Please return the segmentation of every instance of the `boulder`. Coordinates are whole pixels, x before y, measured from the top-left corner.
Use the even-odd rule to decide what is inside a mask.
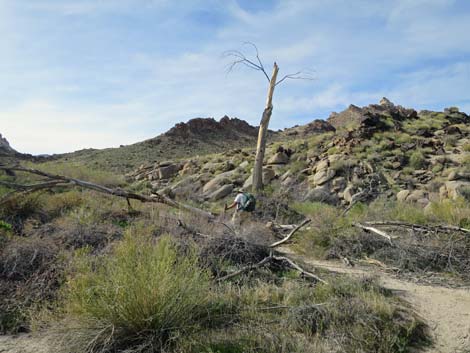
[[[292,175],[292,174],[291,170],[286,171],[284,174],[281,175],[279,179],[280,179],[281,182],[288,178],[288,177]]]
[[[346,187],[347,182],[345,178],[343,177],[338,177],[332,180],[332,190],[336,192],[341,191]]]
[[[286,164],[289,162],[289,158],[287,154],[284,152],[277,152],[268,160],[267,164]]]
[[[274,170],[270,168],[263,168],[262,176],[263,178],[263,183],[266,184],[270,183],[274,178],[275,178],[276,174]]]
[[[398,202],[404,202],[410,194],[411,193],[410,190],[402,190],[396,194]]]
[[[248,167],[249,166],[249,162],[245,160],[244,162],[243,160],[243,162],[239,164],[238,168],[240,169],[244,169]]]
[[[248,189],[252,187],[253,183],[253,177],[251,174],[245,181],[243,185],[244,190],[245,189]]]
[[[270,168],[263,168],[263,182],[265,185],[268,184],[275,178],[276,174],[274,170]],[[243,188],[251,188],[253,184],[253,178],[252,173],[245,181],[243,185]]]
[[[216,201],[225,197],[231,194],[234,188],[234,185],[232,184],[226,184],[228,185],[224,185],[207,196],[207,199],[212,201]]]
[[[161,167],[156,170],[158,174],[158,179],[168,179],[176,175],[182,167],[181,164],[172,164],[165,166]]]
[[[470,182],[466,181],[447,181],[440,189],[440,196],[444,198],[448,198],[455,199],[459,197],[460,196],[465,196],[463,191],[470,190]]]
[[[336,172],[334,169],[328,169],[324,170],[321,170],[317,172],[313,175],[312,182],[313,180],[314,185],[319,186],[325,184],[335,176]]]
[[[296,179],[290,176],[289,176],[281,182],[281,185],[285,187],[287,187],[293,185],[295,183]]]
[[[455,170],[452,170],[449,174],[447,178],[449,181],[462,180],[470,180],[470,173],[463,172]]]
[[[353,197],[354,193],[355,195],[356,190],[354,185],[350,184],[344,189],[344,190],[342,194],[344,200],[351,204]]]
[[[328,159],[323,159],[317,163],[315,167],[315,171],[318,172],[327,169],[330,165],[330,163]]]
[[[203,193],[206,194],[210,194],[222,186],[230,183],[230,180],[225,177],[218,176],[213,179],[207,182],[203,187]]]
[[[422,190],[415,190],[411,192],[406,199],[407,202],[416,202],[419,200],[426,199],[428,198],[428,194],[426,191]]]
[[[315,202],[320,202],[335,205],[339,202],[338,197],[335,193],[330,193],[330,192],[327,187],[323,186],[319,186],[309,191],[304,200],[304,201]]]

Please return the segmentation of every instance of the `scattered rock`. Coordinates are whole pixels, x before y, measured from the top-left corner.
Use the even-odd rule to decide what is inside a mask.
[[[397,200],[400,202],[405,202],[408,196],[410,195],[411,191],[409,190],[401,190],[401,191],[397,193]]]
[[[444,183],[444,184],[440,189],[440,194],[441,198],[445,198],[456,199],[461,196],[467,196],[463,193],[470,190],[470,182],[466,181],[448,181]]]
[[[319,186],[324,184],[329,181],[335,176],[336,172],[334,169],[324,169],[319,171],[314,174],[312,180],[314,185]]]
[[[233,184],[229,184],[221,187],[207,196],[207,199],[212,201],[216,201],[220,199],[224,198],[232,193],[234,186]]]
[[[277,152],[269,159],[267,163],[268,165],[275,164],[286,164],[289,162],[289,158],[287,154],[284,152]]]
[[[339,200],[337,195],[334,193],[330,193],[329,189],[327,187],[323,186],[319,186],[309,191],[304,200],[304,201],[315,202],[320,202],[335,205],[337,204]]]

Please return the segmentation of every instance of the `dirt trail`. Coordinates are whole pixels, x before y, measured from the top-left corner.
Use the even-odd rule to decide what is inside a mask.
[[[370,266],[360,266],[348,267],[340,261],[319,261],[295,254],[288,248],[281,248],[283,252],[301,260],[316,267],[339,273],[345,273],[357,276],[364,276],[377,275],[384,286],[410,303],[418,314],[426,320],[432,331],[435,342],[434,346],[426,350],[427,353],[470,353],[470,289],[457,289],[413,283],[398,279],[378,268]]]

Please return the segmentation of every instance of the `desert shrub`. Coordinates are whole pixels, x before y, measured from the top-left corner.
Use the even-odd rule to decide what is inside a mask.
[[[204,265],[202,266],[209,268],[216,275],[220,275],[220,272],[225,270],[224,266],[240,266],[256,264],[269,255],[268,247],[249,242],[240,237],[231,236],[218,237],[208,240],[202,247],[200,254],[200,262]]]
[[[312,220],[311,225],[308,229],[300,230],[295,239],[295,248],[302,252],[321,257],[325,256],[332,245],[335,238],[341,234],[347,234],[354,230],[350,225],[349,221],[346,217],[341,217],[341,210],[335,207],[323,203],[311,202],[306,202],[302,203],[297,203],[293,205],[294,209]]]
[[[186,253],[186,256],[179,256],[174,243],[167,237],[161,238],[155,245],[150,237],[133,233],[129,231],[123,241],[116,246],[113,255],[98,259],[87,256],[77,256],[74,273],[70,278],[65,291],[64,308],[69,323],[73,323],[72,327],[68,326],[66,335],[70,336],[66,349],[70,351],[74,349],[91,352],[110,352],[132,347],[137,351],[147,349],[148,351],[157,350],[170,344],[173,339],[184,332],[191,332],[208,320],[217,308],[210,295],[210,278],[207,272],[197,266],[198,259],[195,253]]]
[[[291,352],[375,352],[388,353],[407,350],[411,346],[416,346],[426,341],[427,337],[426,327],[408,309],[370,278],[361,280],[350,279],[346,277],[335,277],[331,284],[312,287],[308,283],[284,279],[277,284],[259,281],[239,287],[233,286],[226,289],[226,296],[232,296],[242,309],[235,329],[232,325],[227,328],[203,332],[205,340],[201,341],[201,334],[182,340],[179,352],[259,352],[263,353],[274,352],[284,353]]]
[[[64,192],[56,193],[51,195],[47,194],[41,196],[41,200],[43,205],[43,210],[48,214],[49,218],[53,218],[58,217],[80,206],[84,203],[85,196],[82,192],[75,190],[71,190]]]
[[[20,197],[13,197],[2,203],[0,207],[0,220],[1,220],[11,225],[14,232],[17,233],[21,233],[24,227],[26,221],[30,218],[45,218],[46,216],[42,210],[43,204],[39,194],[34,195],[28,195]]]
[[[462,150],[466,152],[470,152],[470,143],[466,142],[468,143],[466,143],[462,146]]]
[[[7,223],[8,222],[2,221],[0,219],[0,229],[4,231],[11,231],[13,229],[11,224]]]
[[[445,147],[450,148],[451,148],[455,147],[458,141],[458,137],[454,135],[444,135],[443,138],[442,137]]]
[[[52,242],[35,237],[27,238],[12,236],[0,251],[0,333],[12,333],[29,330],[31,312],[35,307],[43,304],[54,298],[60,285],[62,277],[63,262],[58,261],[59,255],[59,250]]]
[[[428,218],[438,223],[442,223],[447,224],[470,228],[470,203],[462,198],[455,200],[442,200],[438,202],[432,202],[429,208]]]
[[[416,150],[418,151],[414,151],[410,156],[409,161],[410,168],[411,167],[415,169],[419,169],[423,168],[426,164],[426,160],[424,155],[421,150]]]

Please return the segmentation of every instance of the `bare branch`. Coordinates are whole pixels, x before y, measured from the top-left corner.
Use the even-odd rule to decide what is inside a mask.
[[[298,80],[307,80],[311,81],[315,80],[315,77],[313,77],[313,74],[307,71],[299,71],[297,72],[292,74],[288,74],[286,75],[276,82],[276,86],[278,85],[287,79]]]
[[[223,53],[223,57],[226,57],[234,59],[228,66],[227,71],[228,73],[232,71],[237,65],[243,65],[249,68],[257,71],[261,71],[269,82],[270,80],[268,75],[260,58],[258,49],[255,44],[249,42],[245,42],[244,45],[248,45],[252,46],[255,50],[256,54],[256,59],[258,63],[256,63],[252,60],[248,59],[245,54],[238,50],[230,50]]]
[[[290,266],[298,271],[303,275],[310,278],[314,279],[314,280],[325,284],[329,284],[327,282],[323,280],[319,277],[312,273],[305,270],[298,265],[290,259],[286,257],[278,256],[273,256],[273,259],[279,261],[283,261],[287,262]]]
[[[298,230],[307,224],[311,222],[311,220],[309,219],[307,219],[305,220],[291,231],[286,237],[281,240],[274,243],[269,246],[269,247],[273,248],[278,246],[284,243],[290,239]]]

